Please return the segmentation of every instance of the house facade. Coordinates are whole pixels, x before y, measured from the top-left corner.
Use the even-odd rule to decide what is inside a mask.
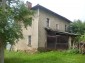
[[[62,48],[66,49],[70,48],[72,45],[72,37],[75,37],[75,34],[69,33],[67,32],[67,28],[71,22],[71,21],[64,17],[44,7],[38,4],[39,5],[37,5],[32,8],[35,12],[34,17],[33,15],[32,25],[27,27],[27,28],[26,30],[23,26],[22,29],[23,27],[23,33],[24,39],[20,39],[19,42],[16,43],[13,47],[13,48],[15,51],[20,50],[32,51],[45,50],[51,50],[64,49]],[[29,5],[29,2],[28,3]]]

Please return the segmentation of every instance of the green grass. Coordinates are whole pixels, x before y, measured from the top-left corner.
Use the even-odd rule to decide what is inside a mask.
[[[10,52],[6,51],[5,54],[5,63],[85,63],[85,55],[79,54],[74,54],[62,52],[44,52],[46,53],[42,52],[44,53],[29,54],[21,52]]]

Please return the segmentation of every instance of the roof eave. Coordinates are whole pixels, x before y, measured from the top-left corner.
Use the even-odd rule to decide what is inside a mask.
[[[35,6],[31,8],[34,10],[35,10],[39,8],[42,8],[46,10],[59,17],[65,20],[70,23],[71,23],[73,22],[68,19],[52,11],[38,4]]]

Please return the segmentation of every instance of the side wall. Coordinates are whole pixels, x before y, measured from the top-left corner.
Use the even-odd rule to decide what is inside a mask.
[[[50,13],[43,10],[38,10],[40,11],[40,15],[38,16],[40,16],[39,21],[39,35],[38,33],[39,39],[38,37],[39,43],[39,48],[45,48],[46,47],[47,37],[45,29],[46,25],[47,18],[49,18],[50,24],[50,28],[53,28],[51,29],[56,30],[56,24],[60,25],[59,26],[59,31],[61,31],[65,32],[65,25],[67,25],[68,27],[69,23],[62,19]]]
[[[39,19],[38,10],[34,11],[36,12],[34,16],[33,15],[32,25],[27,27],[27,30],[23,27],[22,26],[24,39],[20,39],[19,42],[17,42],[14,46],[14,50],[17,50],[15,51],[20,50],[26,50],[27,51],[28,50],[37,51],[38,45],[38,23]],[[31,46],[27,45],[29,44],[28,40],[29,42],[28,37],[30,34],[31,36]]]

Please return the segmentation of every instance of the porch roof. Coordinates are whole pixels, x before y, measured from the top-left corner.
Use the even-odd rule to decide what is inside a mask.
[[[50,28],[45,28],[45,30],[49,33],[51,33],[57,35],[63,35],[74,36],[78,36],[78,34],[66,32],[62,32],[57,30],[54,30]]]

